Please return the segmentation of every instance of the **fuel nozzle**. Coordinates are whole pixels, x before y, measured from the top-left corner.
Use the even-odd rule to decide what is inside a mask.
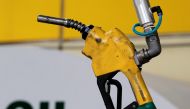
[[[71,19],[57,18],[48,16],[40,15],[39,15],[37,19],[39,23],[40,22],[51,24],[63,26],[68,28],[72,28],[81,32],[82,34],[82,38],[85,40],[89,32],[94,26],[92,25],[86,26],[86,25],[82,23]]]

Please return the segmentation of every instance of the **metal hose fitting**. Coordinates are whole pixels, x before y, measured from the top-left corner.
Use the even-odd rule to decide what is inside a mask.
[[[148,48],[143,49],[139,51],[136,51],[135,58],[136,64],[140,67],[144,64],[148,62],[153,58],[157,56],[161,53],[161,46],[159,37],[157,32],[157,28],[155,32],[152,32],[155,28],[154,24],[155,22],[153,14],[155,12],[157,12],[161,19],[162,17],[162,11],[160,7],[158,6],[151,8],[149,1],[150,0],[133,0],[137,14],[139,20],[140,26],[144,28],[144,32],[147,33],[151,32],[151,34],[148,34],[146,38],[146,41]]]

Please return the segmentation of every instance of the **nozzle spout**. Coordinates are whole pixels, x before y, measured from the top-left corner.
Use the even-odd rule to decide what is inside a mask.
[[[87,36],[89,31],[94,27],[93,25],[87,26],[84,24],[80,22],[72,20],[73,19],[66,19],[51,17],[49,16],[39,15],[37,19],[38,23],[39,22],[45,23],[58,25],[63,26],[68,28],[72,28],[81,32],[82,34],[83,39],[86,39]]]
[[[67,20],[65,19],[58,18],[52,17],[41,15],[39,15],[37,19],[39,23],[40,22],[41,22],[45,23],[58,25],[65,26],[67,27],[68,23],[67,25]]]

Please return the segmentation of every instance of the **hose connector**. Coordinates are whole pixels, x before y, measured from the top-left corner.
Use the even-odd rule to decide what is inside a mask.
[[[134,2],[135,7],[139,21],[139,23],[135,24],[133,27],[133,32],[138,35],[146,37],[146,41],[148,48],[143,49],[139,51],[136,51],[135,57],[136,63],[140,68],[143,64],[144,64],[148,62],[153,58],[157,56],[161,53],[161,46],[159,37],[157,31],[161,25],[162,21],[162,17],[163,13],[161,8],[159,7],[161,6],[156,6],[151,8],[149,1],[150,0],[133,0]],[[155,22],[153,14],[154,12],[158,12],[157,13],[159,17],[159,20],[157,25],[155,27],[154,24]],[[138,32],[135,28],[139,26],[144,28],[144,32]]]

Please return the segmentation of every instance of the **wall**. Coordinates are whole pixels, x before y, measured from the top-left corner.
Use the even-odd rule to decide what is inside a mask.
[[[57,39],[59,36],[59,27],[57,26],[50,25],[38,23],[37,24],[36,19],[37,15],[42,14],[59,17],[60,15],[60,0],[28,0],[30,1],[22,0],[1,0],[0,8],[1,6],[0,13],[1,11],[0,24],[0,42],[12,42],[38,40],[46,40]],[[134,8],[132,0],[122,0],[118,1],[114,0],[96,0],[92,1],[88,0],[64,0],[64,16],[67,18],[72,18],[83,22],[86,24],[91,24],[102,27],[106,30],[116,27],[120,28],[121,30],[130,35],[134,35],[131,30],[132,25],[138,22]],[[186,0],[177,1],[169,0],[150,0],[152,6],[159,5],[163,8],[164,13],[164,17],[163,24],[159,31],[161,34],[188,33],[190,32],[190,28],[189,27],[190,23],[189,19],[190,15],[188,12],[190,9],[189,5],[190,1]],[[66,39],[80,38],[80,33],[77,32],[70,29],[64,29],[64,35]]]
[[[58,34],[58,27],[54,26],[51,26],[43,25],[39,23],[37,23],[37,15],[42,14],[46,14],[54,16],[58,16],[59,14],[59,0],[45,0],[47,1],[41,0],[0,0],[1,4],[0,5],[0,11],[1,15],[0,20],[0,42],[11,42],[37,40],[42,39],[57,38]]]
[[[131,30],[131,29],[133,25],[134,24],[138,22],[133,4],[133,0],[118,0],[120,1],[112,0],[96,0],[92,1],[84,0],[80,0],[80,2],[76,0],[66,0],[65,3],[66,4],[65,11],[65,16],[81,20],[88,24],[95,24],[95,25],[103,27],[105,30],[109,30],[110,28],[117,27],[119,28],[127,34],[134,35]],[[190,14],[187,12],[190,11],[190,6],[189,8],[190,1],[188,0],[179,0],[181,1],[173,0],[150,0],[152,6],[160,5],[162,8],[164,13],[162,26],[159,30],[160,33],[164,34],[185,33],[189,33],[190,31],[189,24],[190,26]],[[80,35],[76,33],[71,30],[65,30],[65,35],[71,37],[76,37]],[[155,19],[158,19],[156,15]]]

